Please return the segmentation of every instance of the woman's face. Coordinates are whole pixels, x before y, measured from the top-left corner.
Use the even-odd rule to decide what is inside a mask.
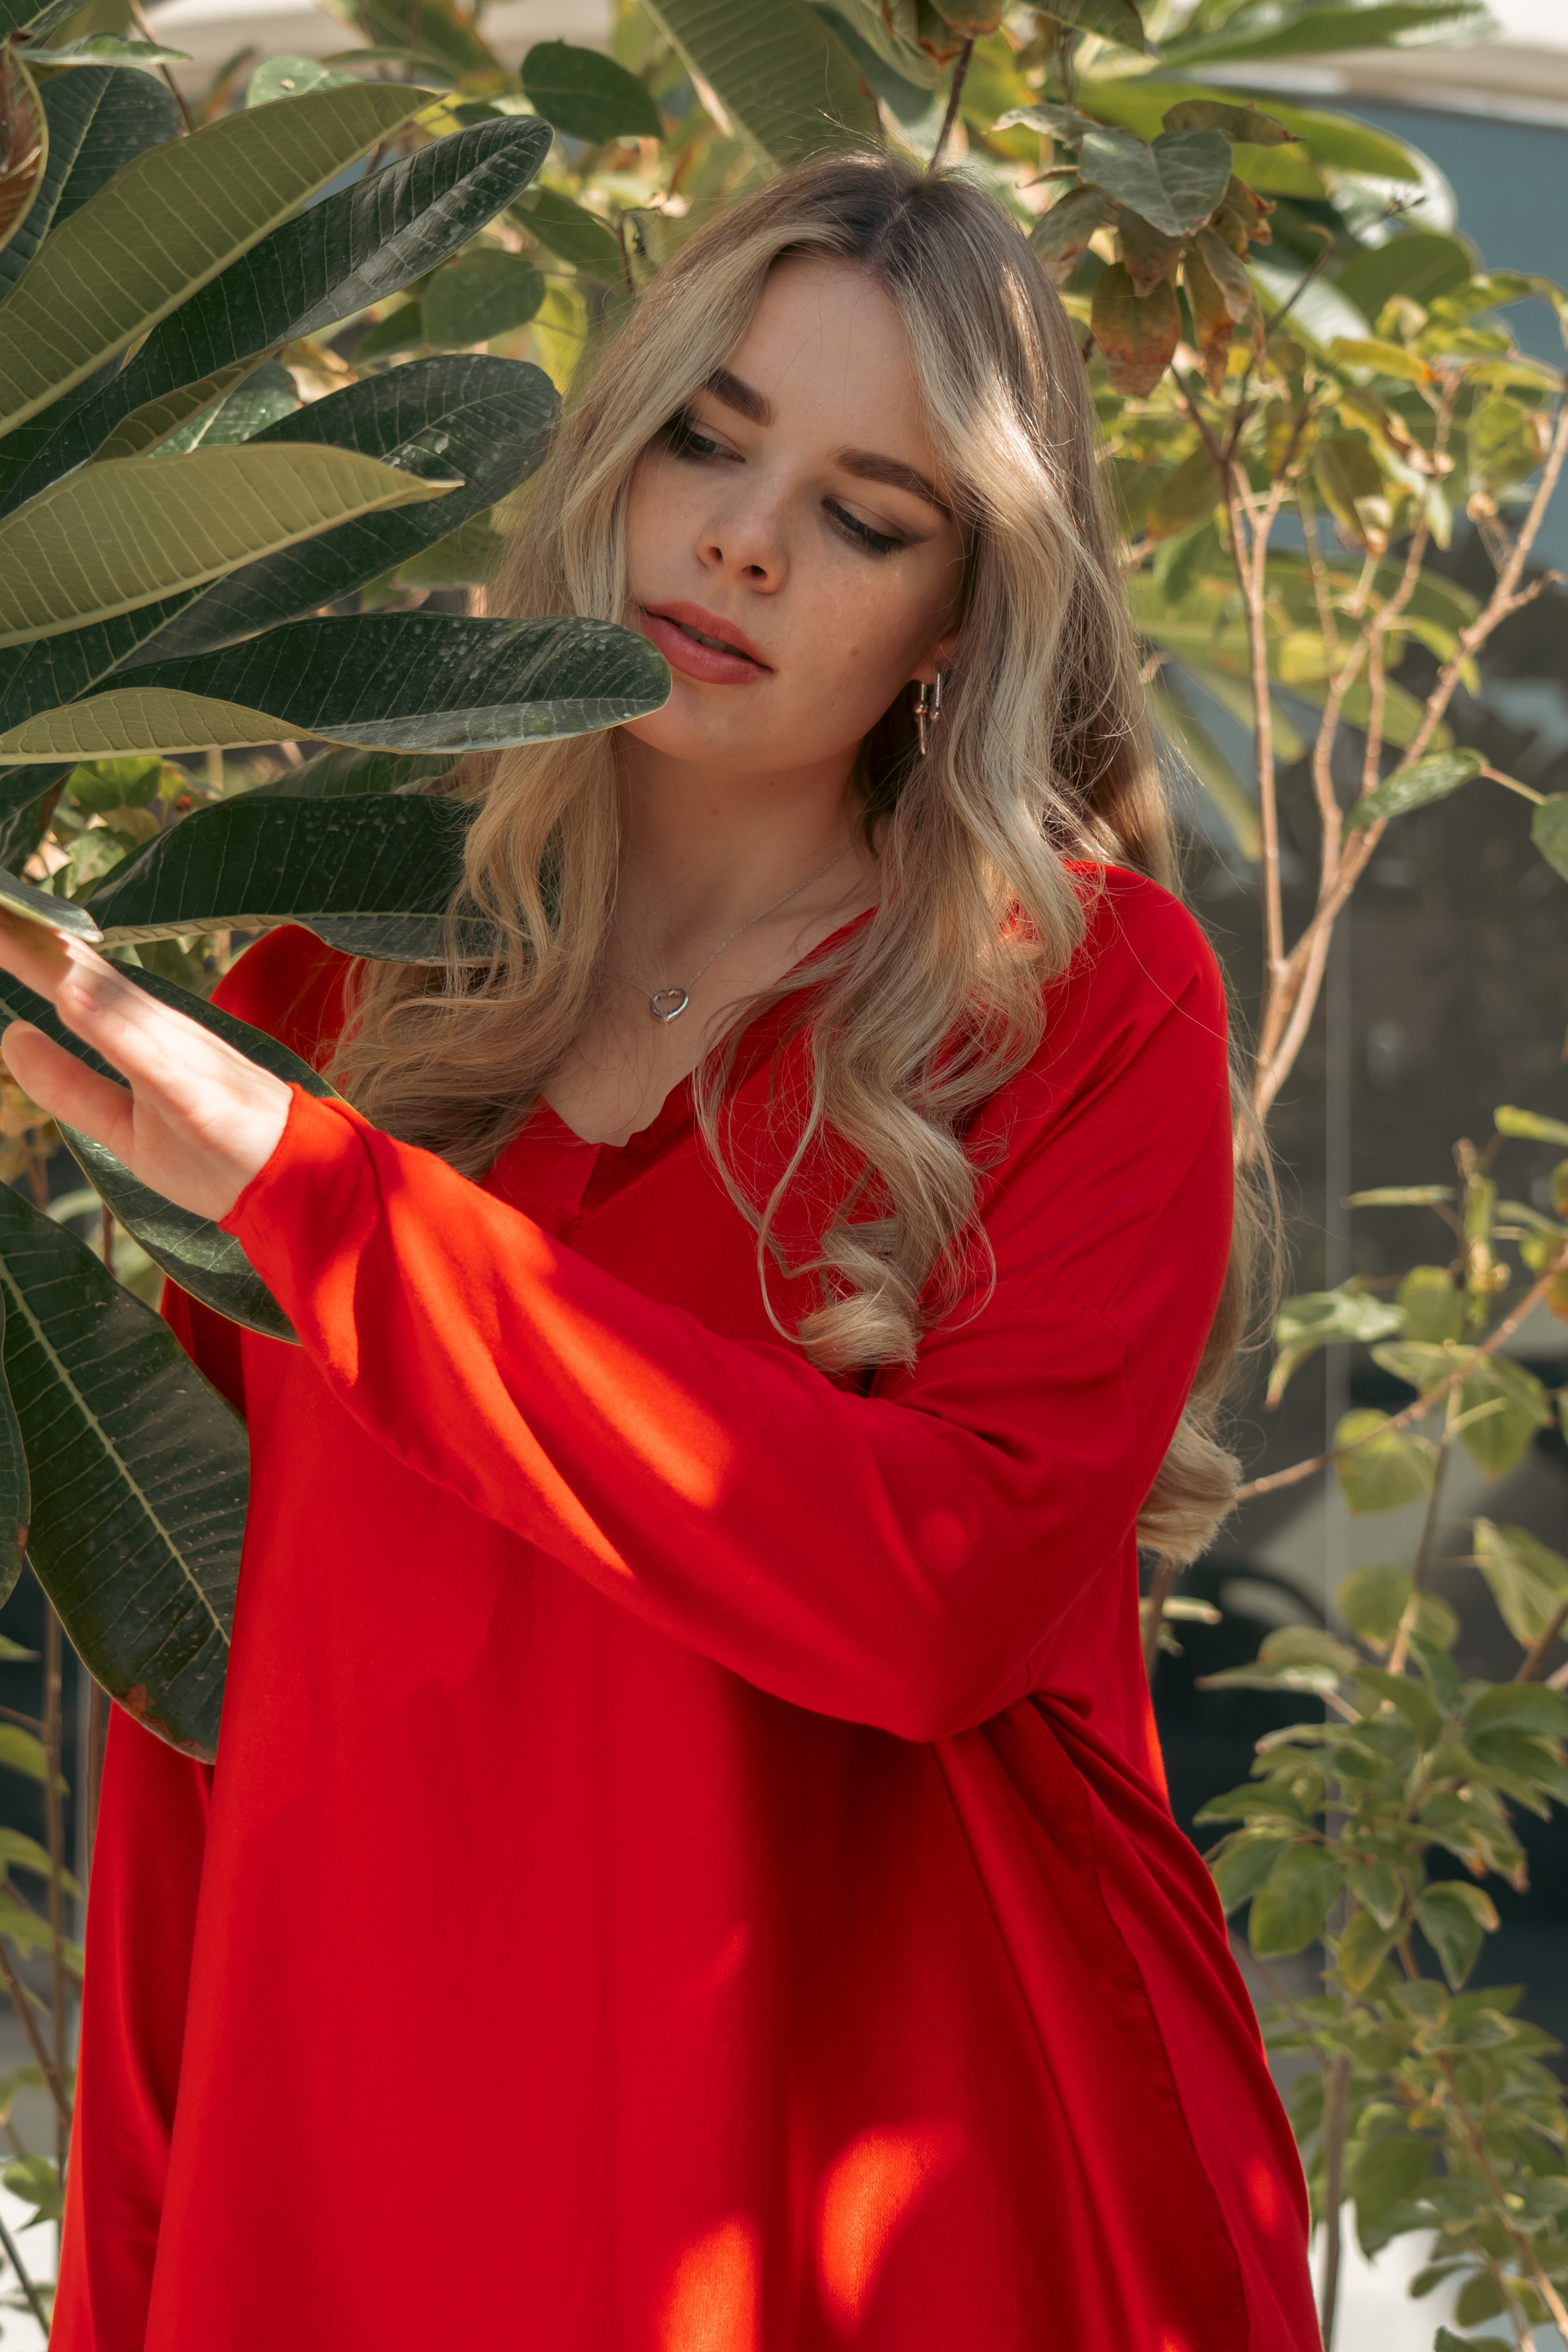
[[[962,532],[945,506],[901,326],[889,298],[867,276],[837,263],[801,257],[774,267],[750,329],[726,364],[648,447],[633,479],[628,515],[629,581],[638,625],[670,661],[674,690],[666,708],[625,730],[668,757],[741,772],[850,765],[857,746],[901,690],[944,663],[955,627],[963,555]]]

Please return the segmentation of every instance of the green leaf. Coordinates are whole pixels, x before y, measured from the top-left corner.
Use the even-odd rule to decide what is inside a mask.
[[[83,909],[38,888],[9,872],[0,871],[0,901],[9,913],[37,924],[52,931],[65,933],[95,944],[100,935],[96,926]]]
[[[1424,1497],[1430,1492],[1436,1463],[1436,1451],[1426,1438],[1384,1429],[1389,1417],[1374,1411],[1356,1411],[1342,1416],[1334,1432],[1333,1448],[1357,1447],[1335,1465],[1349,1510],[1357,1515],[1390,1510]]]
[[[4,1365],[26,1441],[35,1497],[28,1555],[74,1645],[97,1681],[152,1730],[189,1754],[214,1755],[246,1503],[247,1453],[244,1426],[191,1364],[160,1318],[134,1299],[75,1237],[29,1206],[15,1191],[0,1188],[0,1285],[5,1294]]]
[[[435,499],[458,484],[452,475],[432,480],[348,450],[313,445],[302,436],[282,445],[205,447],[153,463],[142,458],[115,459],[81,469],[0,522],[0,646],[21,644],[106,619],[195,586],[353,517]]]
[[[491,121],[432,143],[290,219],[178,309],[110,383],[66,412],[45,444],[9,480],[5,503],[16,505],[96,449],[121,419],[149,401],[293,339],[312,335],[391,296],[442,263],[526,187],[548,147],[548,130],[532,120]],[[288,119],[296,102],[288,107],[231,121],[275,122]],[[328,105],[353,93],[332,92],[297,102],[300,106]],[[5,480],[5,445],[0,443],[0,482]]]
[[[1050,7],[1043,12],[1053,20],[1141,53],[1147,53],[1147,38],[1133,0],[1051,0]]]
[[[1422,1748],[1431,1749],[1441,1740],[1445,1720],[1443,1712],[1424,1684],[1413,1676],[1364,1666],[1360,1668],[1356,1677],[1373,1711],[1385,1702],[1396,1708],[1405,1718]]]
[[[320,737],[330,741],[419,752],[461,752],[556,739],[616,725],[661,707],[669,691],[668,667],[645,638],[613,625],[549,616],[503,622],[409,613],[300,621],[216,653],[149,665],[127,673],[114,689],[34,719],[0,740],[0,754],[20,761],[113,756]]]
[[[25,1559],[31,1505],[29,1475],[19,1420],[0,1368],[0,1603],[8,1598],[17,1583]],[[0,1336],[4,1328],[4,1300],[0,1297]],[[0,1859],[4,1859],[4,1844],[0,1842]]]
[[[1335,289],[1353,304],[1373,326],[1389,299],[1400,294],[1425,305],[1467,283],[1476,265],[1473,249],[1459,237],[1436,232],[1415,230],[1396,234],[1380,247],[1360,248],[1334,278]]]
[[[1268,194],[1321,194],[1323,184],[1311,174],[1300,177],[1303,152],[1314,162],[1333,170],[1420,185],[1423,170],[1410,149],[1395,137],[1348,116],[1288,105],[1270,96],[1268,114],[1300,143],[1293,148],[1253,149],[1246,155],[1233,155],[1233,167],[1242,178]],[[1089,113],[1146,139],[1153,139],[1173,107],[1193,101],[1234,106],[1236,93],[1194,82],[1170,80],[1160,79],[1089,77],[1079,79],[1079,103]]]
[[[53,1865],[47,1849],[36,1840],[13,1828],[0,1826],[0,1864],[23,1869],[47,1879],[52,1875]],[[79,1886],[70,1873],[61,1868],[61,1882],[65,1891],[74,1898],[79,1895]]]
[[[1299,1843],[1287,1848],[1276,1860],[1250,1910],[1247,1933],[1249,1946],[1258,1958],[1282,1957],[1300,1951],[1321,1936],[1330,1908],[1343,1885],[1343,1869],[1335,1856],[1320,1844]]]
[[[470,811],[456,798],[384,794],[295,799],[248,794],[199,810],[120,867],[95,898],[98,914],[115,940],[138,941],[220,928],[258,929],[292,920],[349,953],[434,962],[443,955],[443,916],[462,876],[462,849]]]
[[[1260,1645],[1259,1661],[1266,1666],[1322,1665],[1341,1678],[1354,1675],[1363,1664],[1358,1653],[1324,1630],[1313,1626],[1291,1625],[1271,1631]]]
[[[394,577],[398,587],[442,592],[475,585],[489,584],[497,578],[506,556],[508,541],[481,517],[475,517],[425,551],[419,551],[399,564]]]
[[[1568,1124],[1543,1115],[1512,1106],[1500,1106],[1494,1111],[1494,1124],[1500,1133],[1511,1137],[1568,1145]]]
[[[250,359],[242,359],[207,378],[149,402],[123,420],[92,455],[95,463],[142,456],[160,450],[174,454],[191,449],[208,438],[228,404],[224,396],[254,377],[269,373],[268,367],[254,368]],[[286,414],[298,404],[286,371],[278,370],[289,385],[289,397],[272,413]],[[223,442],[242,441],[249,437],[246,432],[220,431],[216,437]]]
[[[191,62],[190,54],[144,40],[126,38],[119,35],[106,32],[87,35],[63,47],[52,47],[33,53],[33,64],[53,68],[67,66],[150,67],[161,64]]]
[[[1437,1345],[1460,1339],[1466,1327],[1467,1305],[1465,1295],[1453,1282],[1446,1266],[1418,1265],[1411,1268],[1402,1280],[1395,1299],[1404,1317],[1405,1336],[1412,1341]]]
[[[1475,1556],[1508,1629],[1523,1648],[1530,1649],[1542,1638],[1568,1591],[1568,1561],[1524,1528],[1512,1526],[1499,1527],[1484,1517],[1474,1521]]]
[[[1415,1341],[1384,1344],[1373,1349],[1373,1361],[1423,1395],[1429,1393],[1472,1360],[1475,1351]]]
[[[1426,1886],[1415,1898],[1415,1910],[1418,1926],[1437,1957],[1450,1987],[1458,1992],[1468,1978],[1479,1956],[1484,1933],[1495,1931],[1500,1923],[1494,1905],[1481,1887],[1463,1882],[1445,1881]]]
[[[248,796],[252,801],[268,797],[294,799],[356,795],[375,793],[406,793],[450,770],[451,761],[442,755],[417,756],[344,748],[321,754],[300,769],[287,772],[265,784],[253,788]]]
[[[668,37],[687,68],[712,89],[737,135],[770,173],[830,145],[879,142],[880,127],[876,106],[851,56],[803,0],[646,0],[646,11]]]
[[[1286,130],[1276,119],[1253,106],[1210,100],[1183,100],[1165,111],[1162,121],[1166,131],[1192,131],[1218,130],[1232,143],[1272,146],[1295,141],[1297,134]]]
[[[622,281],[620,247],[612,228],[599,216],[554,188],[542,185],[512,208],[512,216],[554,255],[607,285],[618,287]]]
[[[658,108],[648,89],[637,78],[602,52],[558,39],[536,43],[524,57],[521,75],[523,90],[537,112],[558,131],[596,146],[618,138],[660,138],[662,128]]]
[[[1350,538],[1381,554],[1387,533],[1387,491],[1383,474],[1367,443],[1356,435],[1342,435],[1319,442],[1313,459],[1313,475],[1319,491],[1336,521]]]
[[[1547,795],[1532,811],[1531,830],[1532,843],[1555,871],[1568,878],[1568,793]]]
[[[1234,1840],[1210,1866],[1222,1907],[1227,1914],[1255,1895],[1269,1874],[1275,1861],[1287,1841],[1267,1832],[1260,1833],[1245,1833]]]
[[[1430,2173],[1432,2145],[1414,2131],[1396,2130],[1361,2147],[1349,2174],[1349,2193],[1356,2204],[1358,2229],[1363,2237],[1376,2231],[1394,2211],[1415,2196]]]
[[[1262,852],[1258,813],[1245,786],[1208,735],[1179,703],[1158,675],[1147,691],[1159,730],[1170,740],[1222,817],[1243,856],[1255,863]]]
[[[146,150],[50,236],[33,266],[0,303],[0,432],[20,424],[76,386],[226,269],[354,159],[417,112],[425,95],[402,85],[357,85],[292,100],[288,106],[224,117],[186,138]]]
[[[1375,1648],[1386,1650],[1394,1641],[1410,1597],[1412,1580],[1408,1570],[1395,1565],[1371,1565],[1353,1570],[1335,1589],[1335,1606],[1355,1636]],[[1448,1604],[1437,1595],[1423,1591],[1419,1595],[1413,1628],[1417,1637],[1439,1649],[1446,1649],[1457,1636],[1459,1622]]]
[[[343,87],[357,80],[353,74],[313,58],[286,53],[268,58],[250,77],[244,103],[248,110],[317,89]]]
[[[485,343],[528,323],[537,313],[545,295],[545,279],[526,257],[494,247],[475,247],[440,270],[427,283],[423,299],[424,339],[436,349],[454,349]]]
[[[63,2219],[64,2193],[55,2161],[40,2153],[30,2153],[8,2161],[0,2179],[6,2189],[36,2209],[36,2218],[56,2221]]]
[[[1345,817],[1347,834],[1445,798],[1480,773],[1487,764],[1483,754],[1462,747],[1429,754],[1385,779],[1354,803]]]
[[[1107,200],[1099,189],[1079,188],[1058,201],[1035,223],[1028,239],[1054,285],[1062,287],[1106,215]]]
[[[400,303],[382,319],[370,326],[354,346],[353,363],[359,369],[370,362],[419,347],[425,341],[422,301],[412,300]]]
[[[1552,1416],[1541,1381],[1524,1367],[1502,1356],[1477,1358],[1460,1387],[1461,1414],[1478,1416],[1459,1428],[1460,1443],[1489,1480],[1499,1478],[1514,1466],[1529,1448],[1537,1429],[1547,1426]]]
[[[180,116],[173,94],[150,77],[102,68],[77,72],[50,80],[42,92],[48,133],[48,150],[43,179],[28,212],[0,253],[0,295],[16,282],[52,226],[69,218],[121,167],[147,148],[173,138],[180,131]]]
[[[1343,1288],[1287,1297],[1277,1313],[1274,1337],[1277,1346],[1322,1345],[1334,1339],[1368,1343],[1401,1330],[1404,1321],[1398,1310],[1387,1302],[1368,1292]]]
[[[493,85],[504,80],[504,70],[496,56],[476,31],[477,13],[453,5],[453,0],[362,0],[359,7],[337,6],[331,11],[358,33],[369,29],[377,42],[404,54],[412,53],[416,63],[429,58],[455,81],[472,77]]]
[[[1494,33],[1496,25],[1483,6],[1429,0],[1384,0],[1384,5],[1326,5],[1284,12],[1261,12],[1252,26],[1242,11],[1233,12],[1230,23],[1213,30],[1182,34],[1161,44],[1162,64],[1180,69],[1194,64],[1244,64],[1359,48],[1390,47],[1402,37],[1431,30],[1447,32],[1456,39]]]
[[[1116,129],[1097,129],[1084,136],[1079,163],[1084,182],[1099,187],[1166,235],[1177,237],[1197,227],[1215,211],[1224,196],[1232,168],[1229,142],[1218,130],[1177,130],[1163,132],[1150,144]]]
[[[0,1723],[0,1766],[17,1772],[42,1784],[47,1784],[48,1777],[47,1754],[40,1742],[20,1727],[7,1723]]]
[[[1484,1685],[1468,1695],[1464,1709],[1467,1725],[1477,1734],[1502,1729],[1519,1729],[1548,1739],[1568,1738],[1568,1699],[1542,1683],[1512,1681],[1494,1685]]]
[[[435,549],[531,473],[543,457],[559,408],[559,398],[543,372],[529,364],[482,355],[425,359],[348,387],[269,425],[250,447],[284,449],[300,441],[347,447],[417,477],[458,475],[464,487],[434,502],[361,518],[283,553],[244,566],[183,609],[147,645],[145,657],[166,659],[204,651],[319,609]]]
[[[1372,1909],[1361,1908],[1354,1912],[1335,1947],[1334,1964],[1348,1989],[1353,1992],[1363,1992],[1374,1979],[1394,1941],[1394,1931],[1380,1923]]]

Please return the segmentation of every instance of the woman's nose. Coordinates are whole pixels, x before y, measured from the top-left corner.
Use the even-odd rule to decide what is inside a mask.
[[[748,499],[711,518],[700,541],[700,557],[706,567],[726,576],[745,579],[752,584],[775,588],[782,585],[787,565],[783,519],[772,500]]]

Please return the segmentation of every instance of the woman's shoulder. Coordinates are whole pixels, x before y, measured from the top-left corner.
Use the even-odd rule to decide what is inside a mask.
[[[330,947],[302,927],[289,924],[265,933],[247,947],[212,992],[215,1004],[269,1034],[319,1070],[330,1059],[345,1018],[344,987],[354,960]]]
[[[1074,862],[1068,867],[1084,908],[1085,930],[1078,950],[1055,988],[1062,993],[1098,1002],[1100,1013],[1109,1014],[1114,1003],[1126,1009],[1135,1003],[1155,1022],[1179,1003],[1226,1034],[1226,1009],[1224,979],[1209,940],[1188,907],[1164,887],[1144,874],[1121,866]]]

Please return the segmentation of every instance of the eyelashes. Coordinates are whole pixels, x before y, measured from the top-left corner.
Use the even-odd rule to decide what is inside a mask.
[[[906,539],[877,530],[830,499],[824,501],[826,509],[838,531],[857,549],[878,558],[884,558],[903,551],[910,544]],[[662,437],[668,455],[689,462],[702,463],[724,455],[721,445],[700,430],[689,412],[682,410],[673,416],[664,428]]]

